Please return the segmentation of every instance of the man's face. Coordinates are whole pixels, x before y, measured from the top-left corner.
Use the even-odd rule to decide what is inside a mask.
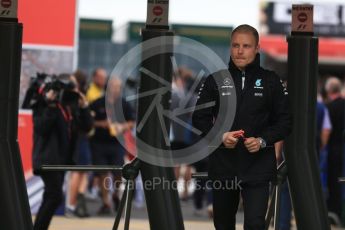
[[[240,70],[244,70],[246,66],[252,62],[254,60],[257,53],[259,49],[259,45],[256,44],[255,37],[251,33],[243,32],[236,32],[236,33],[232,35],[231,44],[231,56],[234,63]]]
[[[105,70],[103,69],[99,69],[94,76],[94,82],[98,87],[103,88],[105,87],[107,78],[107,74]]]
[[[107,90],[108,90],[107,94],[110,100],[115,100],[121,96],[121,85],[122,83],[120,79],[116,78],[113,78],[109,81]]]

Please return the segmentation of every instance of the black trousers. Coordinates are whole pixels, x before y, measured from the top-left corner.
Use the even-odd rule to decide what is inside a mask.
[[[223,180],[220,187],[220,182],[218,185],[213,182],[213,201],[214,223],[216,230],[236,230],[236,215],[238,208],[240,197],[241,194],[244,207],[244,230],[264,230],[265,226],[265,217],[268,205],[269,193],[269,182],[260,183],[240,184],[240,188],[234,185],[235,183],[229,181],[225,183]]]
[[[36,217],[34,225],[34,230],[47,230],[54,214],[56,210],[62,202],[63,198],[63,190],[62,190],[64,179],[64,172],[44,172],[40,175],[44,183],[44,189],[43,200]]]
[[[207,183],[207,179],[196,179],[196,188],[193,194],[194,208],[197,208],[195,209],[199,210],[203,208],[203,202],[205,195],[208,191],[207,187],[208,187]],[[207,159],[203,159],[203,160],[197,162],[193,164],[194,168],[195,168],[196,172],[206,172],[208,169],[208,161]]]
[[[332,212],[338,215],[339,218],[341,218],[342,206],[342,200],[341,187],[342,185],[338,182],[338,178],[342,176],[343,166],[342,167],[343,161],[343,156],[342,158],[343,152],[341,147],[339,148],[330,148],[330,150],[328,154],[328,185],[329,197],[327,202],[328,204],[328,211]]]

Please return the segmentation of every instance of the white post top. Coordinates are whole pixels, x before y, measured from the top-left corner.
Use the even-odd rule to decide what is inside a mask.
[[[146,25],[155,26],[168,26],[169,6],[169,0],[148,0],[147,13],[147,18]]]
[[[17,18],[18,4],[18,0],[0,0],[0,18]]]
[[[294,33],[313,33],[313,5],[308,4],[298,5],[293,4],[292,7],[292,22],[291,31]]]

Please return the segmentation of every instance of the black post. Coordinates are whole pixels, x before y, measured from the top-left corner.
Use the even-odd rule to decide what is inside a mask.
[[[287,139],[285,147],[286,149],[286,159],[291,195],[298,229],[326,230],[330,228],[327,215],[326,207],[322,191],[320,179],[320,173],[316,151],[316,107],[317,87],[318,65],[318,38],[304,35],[294,35],[288,37],[288,87],[291,110],[293,114],[293,128],[292,133]]]
[[[16,10],[7,5],[7,9],[0,7],[0,64],[0,132],[0,192],[0,204],[1,208],[0,215],[0,226],[9,230],[27,230],[32,229],[32,223],[30,210],[23,171],[17,136],[18,122],[18,104],[21,64],[22,24],[18,23],[17,19],[12,17]],[[16,1],[9,2],[16,6]]]
[[[145,195],[151,229],[156,230],[164,229],[169,230],[177,229],[180,230],[184,228],[177,190],[172,187],[175,178],[174,173],[172,168],[156,166],[142,161],[141,168],[141,173],[144,185],[152,182],[156,183],[145,190]],[[169,122],[165,119],[163,128],[160,122],[157,111],[153,111],[148,119],[146,123],[137,135],[145,143],[158,149],[167,149],[165,141],[166,134],[163,133],[163,129],[169,130]],[[171,83],[172,67],[170,57],[172,50],[168,53],[162,54],[143,60],[142,67],[159,76],[165,80]],[[151,78],[142,72],[141,77],[139,93],[161,88],[162,84]],[[143,30],[143,41],[160,36],[171,36],[174,34],[170,31],[163,31],[152,29]],[[146,97],[139,99],[138,113],[138,117],[142,118],[153,101],[155,96],[151,97]],[[164,109],[169,109],[170,92],[166,92],[159,100]],[[171,48],[162,45],[161,49],[167,50]],[[140,158],[140,146],[138,146],[138,155]]]
[[[149,219],[151,230],[182,230],[184,227],[177,189],[172,186],[175,179],[173,168],[157,166],[143,161],[140,168],[143,181]],[[156,45],[154,49],[160,50],[159,54],[152,56],[146,52],[153,52],[146,47],[142,47],[143,52],[142,57],[141,74],[139,94],[146,91],[155,90],[167,86],[162,83],[150,77],[147,72],[155,74],[165,82],[171,83],[172,79],[172,66],[171,57],[173,50],[170,39],[173,39],[173,32],[168,30],[168,12],[169,1],[156,1],[148,0],[148,18],[146,28],[142,32],[144,42],[150,39],[165,36],[160,43]],[[150,114],[143,127],[137,133],[138,138],[147,144],[155,148],[167,150],[170,146],[167,146],[167,134],[169,134],[169,121],[160,114],[158,110],[153,110]],[[138,123],[142,119],[150,106],[157,100],[158,106],[165,110],[169,110],[170,105],[169,101],[171,96],[169,91],[163,92],[159,91],[157,94],[149,97],[143,97],[139,99],[138,108]],[[138,144],[138,157],[140,158],[141,152],[141,148]],[[149,183],[154,183],[151,187],[144,186]],[[155,10],[161,12],[155,14]]]

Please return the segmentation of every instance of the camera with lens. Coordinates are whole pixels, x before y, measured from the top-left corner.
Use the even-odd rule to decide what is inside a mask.
[[[30,86],[26,93],[22,107],[24,109],[32,109],[38,106],[42,106],[46,105],[50,103],[54,103],[58,102],[62,104],[69,105],[77,105],[79,98],[79,93],[75,91],[76,85],[70,78],[70,75],[66,74],[56,75],[49,75],[45,73],[37,73],[37,75],[31,78]],[[54,100],[49,100],[46,96],[49,91],[53,91],[56,96]]]

